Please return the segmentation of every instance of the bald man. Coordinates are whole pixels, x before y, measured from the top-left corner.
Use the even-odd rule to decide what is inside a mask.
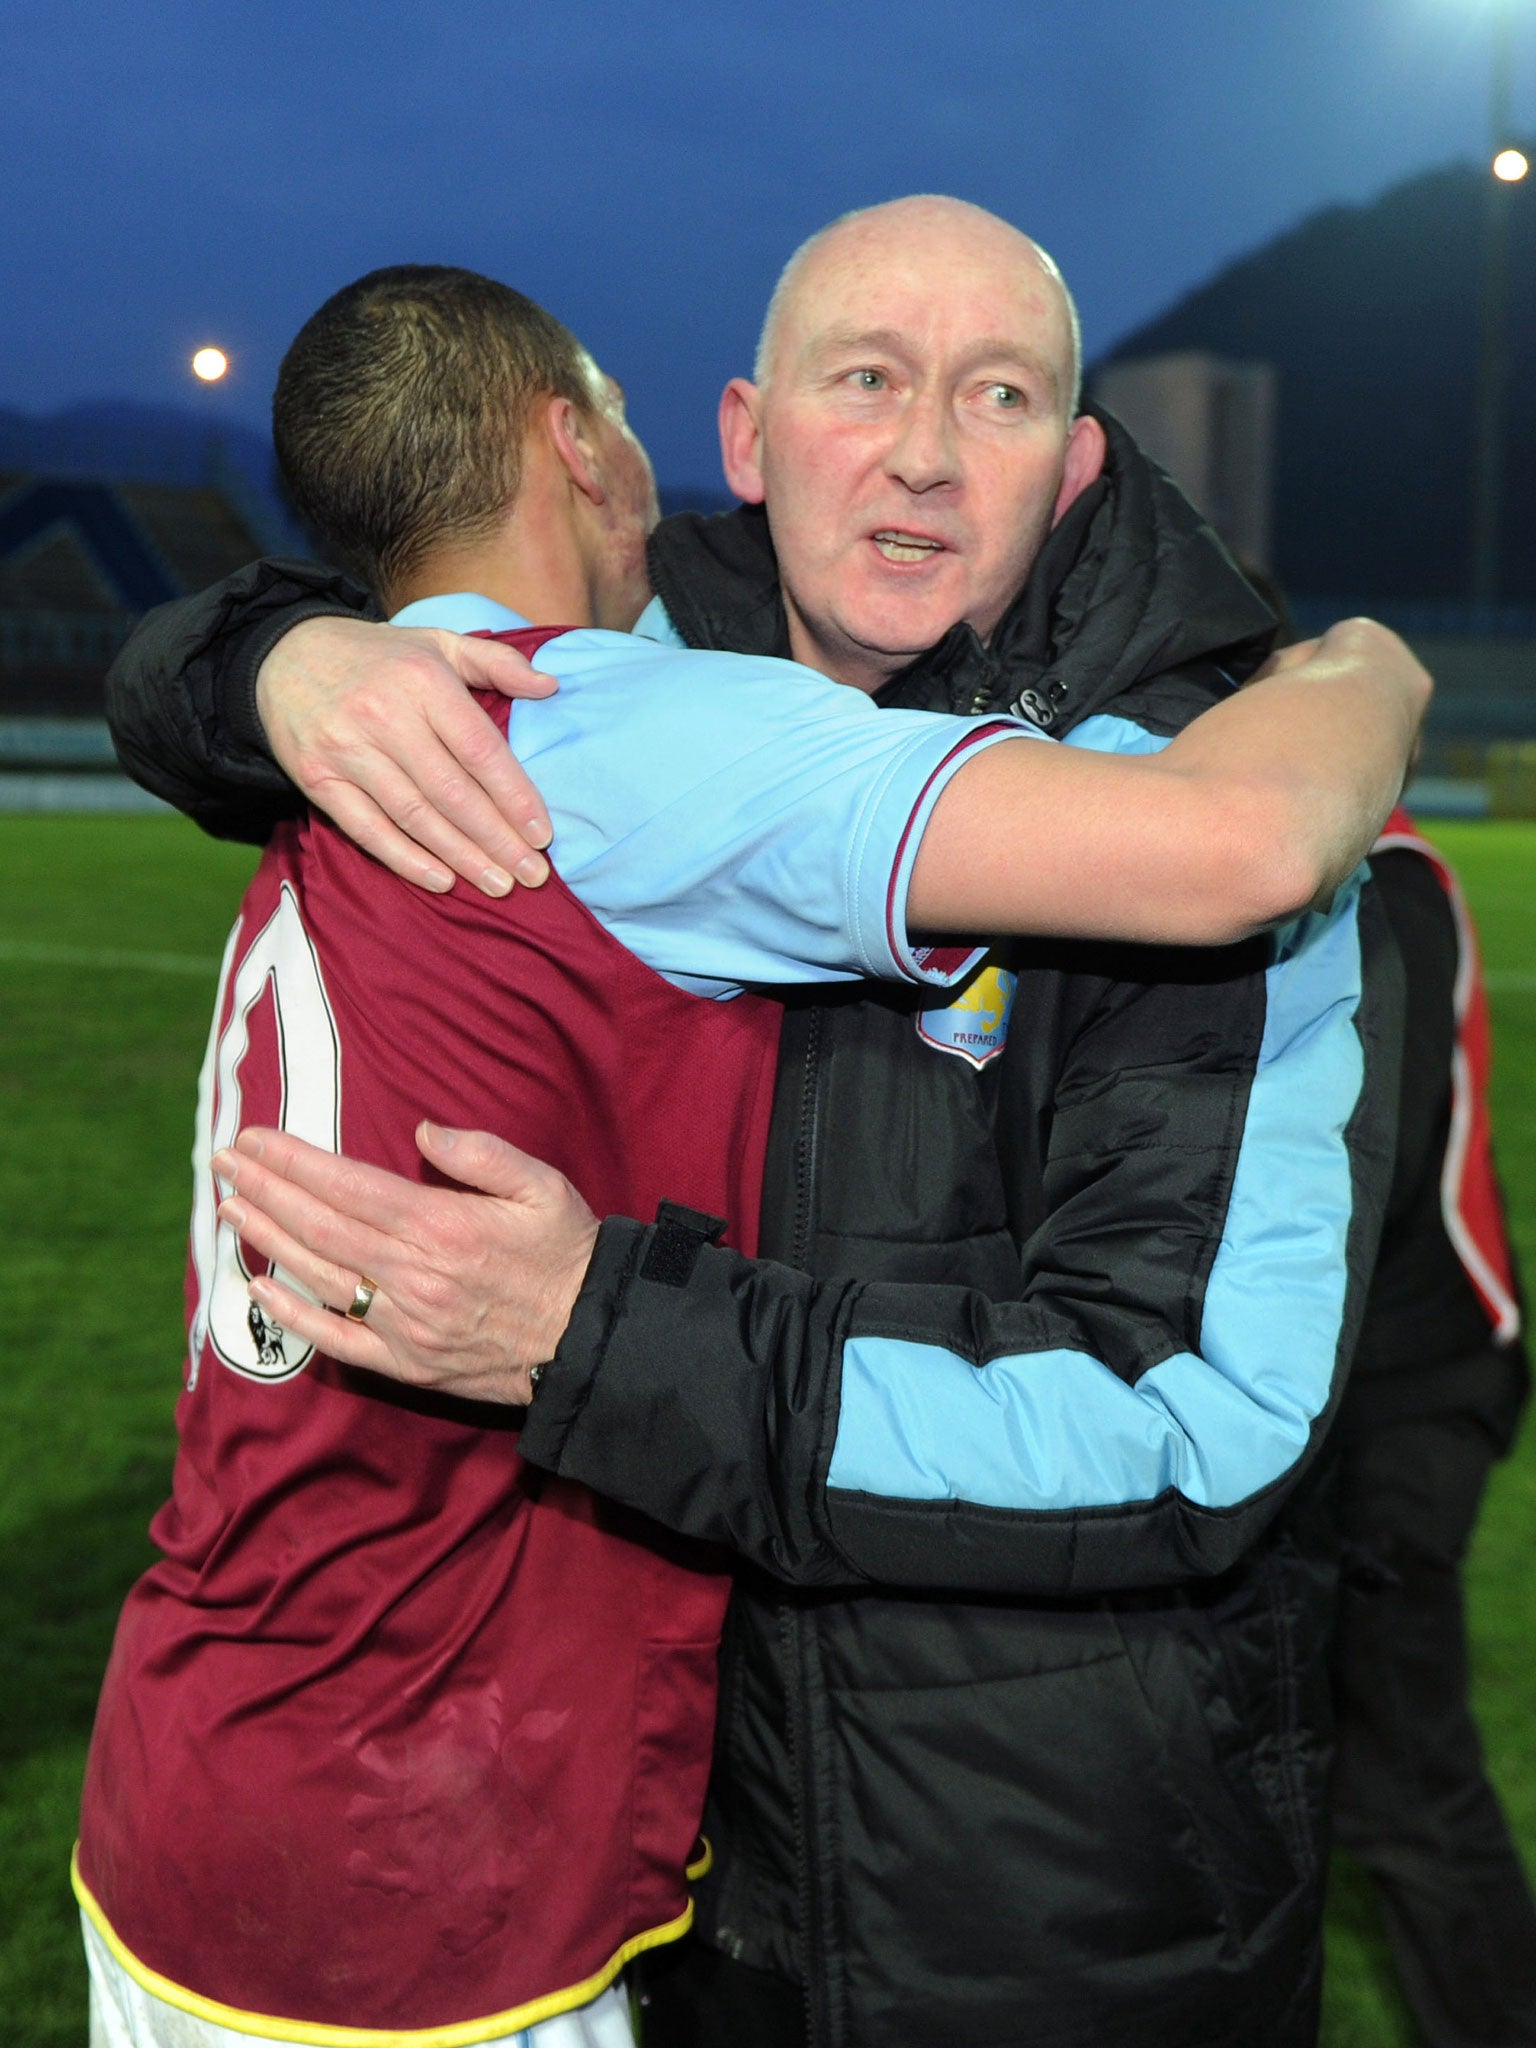
[[[722,397],[721,425],[727,482],[748,503],[765,503],[779,558],[796,566],[784,594],[789,640],[798,657],[872,693],[963,619],[986,642],[1016,597],[1048,531],[1103,470],[1107,441],[1100,421],[1077,412],[1080,365],[1075,313],[1054,263],[1008,223],[956,201],[918,198],[854,217],[815,238],[794,257],[770,304],[753,383],[735,378]]]
[[[648,2042],[1126,2044],[1304,2044],[1316,2035],[1326,1698],[1322,1643],[1328,1564],[1304,1541],[1317,1460],[1357,1323],[1389,1167],[1395,1019],[1379,915],[1351,886],[1328,913],[1217,956],[1053,944],[1004,947],[943,1007],[859,992],[786,1005],[757,1261],[711,1247],[668,1287],[635,1280],[638,1220],[608,1217],[522,1432],[524,1457],[748,1557],[728,1633],[701,1948],[649,1991]],[[792,654],[891,706],[1018,710],[1074,744],[1151,751],[1253,669],[1271,622],[1193,512],[1109,419],[1077,409],[1075,319],[1055,267],[1008,225],[958,202],[920,197],[843,220],[797,255],[774,302],[755,381],[732,381],[720,409],[725,472],[746,505],[723,520],[666,520],[651,541],[648,632],[692,645]],[[257,707],[304,788],[405,870],[447,882],[446,862],[499,888],[531,853],[479,807],[531,811],[416,650],[387,693],[357,676],[379,664],[368,627],[317,619],[277,640],[306,611],[358,606],[340,578],[271,564],[147,632],[115,678],[131,758],[173,749],[153,784],[214,824],[250,830],[293,790],[264,765]],[[488,1193],[486,1239],[528,1254],[462,1260],[423,1353],[460,1360],[481,1395],[513,1358],[543,1224]],[[241,1203],[334,1248],[371,1242],[406,1275],[432,1238],[431,1212],[396,1206],[392,1253],[344,1170],[274,1143],[240,1181]],[[420,808],[452,766],[438,737],[406,774],[427,725],[479,767],[479,787],[435,823]],[[493,1189],[504,1165],[491,1145],[460,1139],[452,1174]],[[1129,1387],[1144,1406],[1144,1438],[1115,1437],[1104,1421]],[[337,794],[372,748],[371,790]]]

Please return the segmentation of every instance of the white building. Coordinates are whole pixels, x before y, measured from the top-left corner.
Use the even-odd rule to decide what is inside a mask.
[[[1272,465],[1276,407],[1276,373],[1270,364],[1230,360],[1202,352],[1184,352],[1114,363],[1096,373],[1093,395],[1124,422],[1146,452],[1168,471],[1237,556],[1266,570],[1271,566]]]

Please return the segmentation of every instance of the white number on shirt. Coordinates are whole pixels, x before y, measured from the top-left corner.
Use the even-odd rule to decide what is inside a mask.
[[[235,1232],[217,1222],[216,1206],[229,1187],[217,1183],[210,1164],[212,1153],[232,1143],[241,1127],[241,1068],[250,1046],[250,1014],[270,984],[277,1050],[281,1129],[324,1149],[337,1152],[340,1138],[340,1048],[335,1021],[318,963],[290,885],[284,882],[276,909],[235,966],[244,922],[237,923],[225,952],[209,1042],[200,1074],[194,1152],[194,1198],[191,1236],[196,1298],[190,1331],[190,1386],[195,1385],[205,1341],[231,1370],[253,1379],[278,1382],[301,1372],[314,1350],[270,1323],[247,1297],[249,1275]],[[290,1288],[308,1293],[292,1275],[273,1269]],[[227,1023],[219,1030],[233,969],[233,987]]]

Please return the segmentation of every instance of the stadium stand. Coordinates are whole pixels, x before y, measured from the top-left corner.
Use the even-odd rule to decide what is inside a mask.
[[[145,799],[118,773],[103,719],[103,682],[107,668],[140,614],[158,603],[202,588],[265,551],[271,530],[225,473],[200,483],[147,482],[0,469],[0,808],[137,808]]]

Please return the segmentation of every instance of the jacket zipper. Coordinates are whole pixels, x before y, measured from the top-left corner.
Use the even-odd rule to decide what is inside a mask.
[[[812,1844],[812,1817],[816,1801],[814,1746],[809,1739],[812,1709],[808,1677],[807,1614],[788,1600],[780,1605],[779,1620],[788,1681],[786,1740],[795,1788],[795,1824],[803,2004],[808,2048],[826,2048],[829,2038],[818,1876]],[[819,1082],[825,1013],[818,1009],[811,1012],[807,1031],[799,1131],[796,1148],[796,1211],[790,1263],[799,1270],[808,1271],[819,1132]]]
[[[799,1128],[795,1151],[796,1207],[789,1262],[800,1271],[808,1270],[813,1207],[813,1191],[817,1164],[818,1087],[825,1012],[818,1008],[811,1010],[807,1022]]]

